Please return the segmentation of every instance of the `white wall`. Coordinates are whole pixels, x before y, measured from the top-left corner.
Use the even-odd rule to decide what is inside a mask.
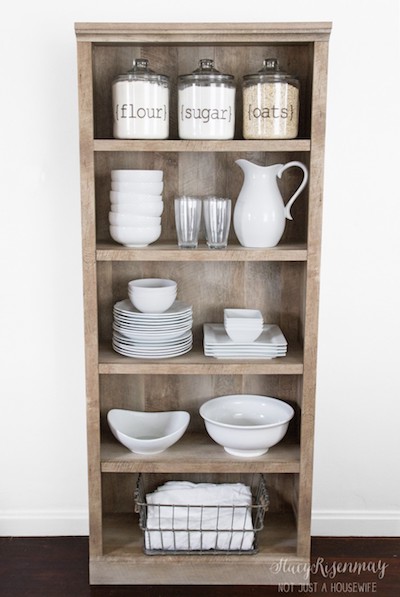
[[[0,535],[87,534],[86,446],[78,153],[78,126],[74,21],[333,21],[330,58],[320,320],[313,523],[313,534],[344,535],[398,535],[400,530],[399,425],[398,339],[399,335],[399,232],[400,200],[397,185],[398,160],[392,147],[398,134],[399,22],[397,0],[375,2],[332,0],[287,0],[281,3],[248,0],[243,4],[205,0],[200,5],[181,1],[150,0],[139,5],[125,0],[115,3],[93,0],[71,0],[62,4],[43,0],[9,3],[7,16],[0,23],[2,73],[1,116],[1,164],[3,169],[0,231],[2,287],[0,295],[1,364],[0,475]]]

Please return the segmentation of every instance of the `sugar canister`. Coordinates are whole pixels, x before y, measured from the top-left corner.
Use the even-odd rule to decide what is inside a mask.
[[[112,85],[113,117],[113,137],[120,139],[163,139],[168,138],[169,132],[169,76],[155,73],[148,66],[148,59],[135,59],[131,70],[114,78]]]
[[[243,76],[243,138],[248,139],[289,139],[296,138],[298,134],[299,110],[299,80],[281,70],[277,59],[273,58],[264,59],[262,68],[256,73]]]
[[[233,75],[220,73],[214,66],[214,61],[210,59],[201,59],[199,67],[190,74],[178,76],[178,110],[179,138],[184,139],[230,139],[234,138],[235,118],[235,85]]]

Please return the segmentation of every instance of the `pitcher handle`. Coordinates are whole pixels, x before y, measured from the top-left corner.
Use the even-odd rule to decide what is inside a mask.
[[[302,181],[300,185],[296,191],[287,203],[284,211],[286,219],[291,220],[293,219],[291,215],[290,210],[294,202],[304,188],[307,183],[308,179],[308,170],[304,164],[298,161],[292,161],[283,165],[277,174],[280,179],[284,171],[293,166],[297,166],[302,170],[304,175]]]

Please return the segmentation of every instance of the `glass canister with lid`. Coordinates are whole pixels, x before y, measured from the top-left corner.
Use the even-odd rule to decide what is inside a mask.
[[[296,138],[298,134],[299,112],[299,91],[300,85],[297,77],[289,75],[280,69],[278,60],[274,58],[269,58],[264,60],[262,69],[254,74],[244,75],[243,80],[243,138],[248,139],[289,139]]]
[[[119,139],[167,139],[169,134],[169,76],[156,73],[149,68],[147,59],[135,59],[131,70],[124,74],[117,76],[112,84],[113,120],[113,137]]]
[[[210,59],[201,59],[198,68],[190,74],[178,76],[178,118],[179,138],[184,139],[230,139],[234,138],[235,120],[235,95],[236,91],[233,75],[223,74],[214,67],[214,61]]]

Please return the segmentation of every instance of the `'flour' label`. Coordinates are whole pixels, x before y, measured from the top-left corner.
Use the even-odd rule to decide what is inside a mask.
[[[115,120],[118,121],[121,119],[146,119],[144,118],[152,119],[156,119],[161,120],[165,122],[168,117],[168,112],[166,104],[160,107],[137,107],[133,104],[119,104],[117,103],[115,107]]]
[[[167,139],[169,134],[169,88],[150,81],[119,81],[113,85],[113,137],[121,139]]]

